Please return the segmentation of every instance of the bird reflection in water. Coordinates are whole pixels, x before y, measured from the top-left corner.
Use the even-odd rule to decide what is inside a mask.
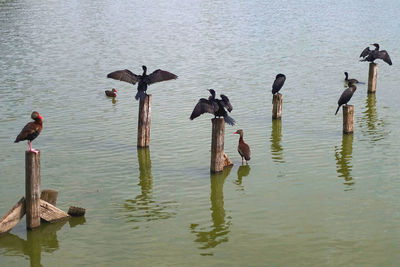
[[[0,239],[0,251],[5,251],[1,254],[9,254],[26,258],[29,258],[30,262],[30,266],[43,266],[41,263],[41,256],[42,252],[52,253],[59,249],[59,243],[57,237],[57,231],[61,229],[65,225],[67,221],[66,220],[53,223],[42,223],[40,227],[32,231],[27,231],[27,240],[25,240],[16,235],[9,233],[2,235]]]
[[[351,175],[352,165],[351,166],[352,153],[353,139],[353,135],[351,134],[343,134],[342,139],[342,144],[339,148],[339,146],[335,146],[335,155],[338,177],[342,178],[346,181],[343,183],[349,186],[349,188],[345,190],[351,190],[350,186],[354,184],[354,181]]]
[[[156,202],[153,197],[153,178],[151,170],[151,165],[150,152],[149,148],[137,148],[137,154],[139,166],[139,185],[142,192],[133,199],[129,199],[125,201],[124,206],[125,210],[128,211],[127,216],[129,222],[145,222],[162,219],[167,219],[175,215],[176,212],[168,211],[176,208],[176,202],[172,201],[160,202]],[[139,226],[135,226],[135,228],[139,228]]]
[[[248,176],[250,172],[251,169],[249,165],[245,164],[247,165],[243,165],[239,166],[237,173],[238,178],[233,182],[237,185],[238,185],[240,190],[244,190],[244,187],[242,185],[242,178]]]
[[[282,133],[282,121],[280,120],[272,120],[272,127],[270,140],[271,142],[271,152],[272,160],[277,163],[284,163],[283,156],[283,149],[281,145]]]
[[[230,231],[231,219],[229,216],[227,218],[224,206],[224,201],[223,188],[225,180],[230,173],[232,166],[228,166],[220,173],[210,175],[211,187],[210,199],[211,205],[211,216],[212,222],[211,226],[203,227],[199,227],[199,224],[190,224],[191,233],[194,233],[196,236],[195,242],[201,243],[200,249],[203,250],[213,248],[220,244],[228,241],[228,235]],[[214,255],[211,253],[201,253],[201,255]]]
[[[363,115],[360,121],[361,131],[365,133],[371,137],[371,142],[374,143],[383,139],[387,134],[384,129],[385,125],[384,121],[378,118],[376,110],[376,94],[368,94],[365,105],[365,109],[362,113]]]

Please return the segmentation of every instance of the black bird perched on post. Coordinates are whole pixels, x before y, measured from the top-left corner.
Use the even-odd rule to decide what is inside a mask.
[[[278,93],[284,84],[286,79],[286,76],[283,74],[278,74],[278,76],[277,74],[274,82],[272,86],[272,94],[274,94]]]
[[[117,80],[123,81],[134,84],[138,81],[137,93],[135,97],[136,100],[145,98],[147,94],[146,93],[148,85],[158,82],[174,79],[177,79],[178,76],[170,72],[159,69],[156,70],[152,73],[148,75],[146,74],[147,70],[147,67],[143,65],[142,67],[143,71],[143,75],[137,75],[133,73],[128,69],[122,70],[118,70],[108,74],[106,78],[111,78]]]
[[[349,84],[354,84],[359,83],[359,81],[355,79],[348,79],[348,73],[346,72],[344,72],[345,76],[345,82]]]
[[[226,110],[231,112],[233,108],[227,96],[220,94],[221,99],[216,99],[215,96],[216,92],[212,89],[208,89],[211,95],[208,99],[201,98],[196,105],[190,117],[190,121],[198,117],[204,113],[209,113],[214,114],[215,118],[218,117],[223,117],[226,123],[233,126],[235,124],[235,120],[229,116]]]
[[[375,43],[371,45],[375,46],[375,48],[374,50],[370,50],[369,47],[366,47],[359,56],[364,59],[360,60],[361,61],[366,61],[374,63],[374,60],[378,59],[382,59],[385,62],[390,65],[392,65],[392,62],[389,55],[386,50],[383,50],[379,51],[379,44]]]
[[[335,113],[335,116],[338,112],[340,107],[343,105],[347,104],[349,102],[357,88],[356,89],[356,85],[349,83],[349,88],[348,88],[345,90],[343,92],[338,101],[338,107]]]
[[[33,152],[37,154],[39,151],[32,148],[31,143],[41,132],[43,127],[43,119],[39,112],[35,111],[31,113],[31,118],[35,121],[27,123],[16,138],[14,142],[17,143],[21,141],[28,140],[29,151]]]

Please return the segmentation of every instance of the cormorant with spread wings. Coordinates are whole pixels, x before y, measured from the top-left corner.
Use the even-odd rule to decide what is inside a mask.
[[[196,105],[190,117],[190,121],[194,119],[205,113],[210,113],[217,117],[223,117],[226,123],[233,126],[235,124],[235,120],[229,116],[226,110],[231,112],[233,108],[227,96],[220,94],[221,99],[215,99],[215,92],[213,89],[209,89],[210,95],[208,99],[201,98]]]
[[[380,50],[379,52],[379,44],[375,43],[371,45],[375,46],[375,48],[374,50],[370,50],[369,47],[366,47],[359,56],[364,59],[360,60],[361,61],[366,61],[374,63],[374,60],[378,59],[382,59],[385,62],[390,65],[392,65],[392,62],[388,53],[386,50]]]
[[[137,93],[135,97],[136,100],[145,98],[147,95],[146,93],[148,85],[158,82],[166,81],[173,79],[177,79],[178,76],[174,74],[164,70],[158,69],[148,75],[146,74],[147,70],[147,67],[143,65],[142,67],[143,71],[143,75],[137,75],[133,73],[127,69],[123,70],[119,70],[112,72],[107,75],[107,78],[111,78],[117,80],[124,81],[130,83],[134,85],[138,82]]]

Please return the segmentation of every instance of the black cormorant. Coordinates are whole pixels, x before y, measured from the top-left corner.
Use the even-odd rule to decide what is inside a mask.
[[[359,56],[364,59],[360,60],[361,61],[366,61],[374,63],[374,60],[378,59],[382,59],[385,62],[390,65],[392,65],[392,62],[389,55],[386,50],[383,50],[379,51],[379,44],[375,43],[371,45],[375,46],[375,48],[374,50],[370,50],[369,47],[366,47]]]
[[[196,105],[190,117],[190,121],[198,117],[204,113],[209,113],[214,114],[215,117],[223,117],[226,123],[230,125],[235,125],[235,120],[229,116],[226,110],[231,112],[233,108],[227,96],[220,94],[221,99],[215,99],[215,92],[213,89],[209,89],[211,96],[207,99],[201,98]]]
[[[111,78],[117,80],[124,81],[134,85],[138,81],[137,93],[135,97],[135,100],[142,99],[147,95],[146,93],[148,85],[158,82],[174,79],[177,79],[178,76],[170,72],[159,69],[155,70],[152,74],[146,75],[147,67],[143,65],[142,67],[143,71],[143,75],[137,75],[133,73],[127,69],[123,70],[118,70],[108,74],[106,78]]]
[[[345,90],[343,92],[338,101],[338,107],[335,113],[335,116],[338,112],[340,107],[345,104],[347,105],[348,101],[349,102],[357,88],[356,89],[356,85],[349,83],[349,88],[348,88]]]
[[[277,74],[274,82],[272,86],[272,94],[274,94],[278,93],[284,84],[286,79],[286,76],[283,74],[278,74],[278,76]]]
[[[344,72],[345,76],[345,82],[349,84],[351,84],[349,83],[355,84],[359,83],[359,81],[355,79],[348,79],[348,73],[346,72]]]

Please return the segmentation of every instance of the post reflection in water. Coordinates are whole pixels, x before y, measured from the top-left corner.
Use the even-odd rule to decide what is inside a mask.
[[[342,143],[341,147],[337,146],[335,146],[335,156],[337,168],[338,177],[343,178],[344,178],[345,182],[343,183],[350,186],[354,184],[354,181],[351,175],[352,165],[351,166],[352,153],[353,139],[353,135],[351,134],[343,134],[342,139]]]
[[[243,186],[242,185],[242,178],[248,176],[250,172],[251,169],[249,165],[247,164],[245,165],[243,165],[239,166],[237,173],[237,180],[234,181],[234,183],[240,187],[240,190],[244,190]]]
[[[211,213],[212,225],[209,227],[202,227],[198,228],[199,224],[190,224],[191,232],[197,236],[195,242],[201,243],[200,249],[204,250],[205,249],[213,248],[220,244],[228,241],[228,235],[231,223],[230,219],[226,221],[226,215],[224,207],[224,203],[223,188],[225,180],[230,173],[232,166],[228,166],[220,173],[210,175],[211,187],[210,199],[211,205]],[[212,253],[201,253],[201,255],[212,255]]]
[[[362,112],[363,116],[362,116],[360,121],[361,125],[361,130],[366,133],[371,137],[371,141],[374,143],[378,141],[383,139],[387,134],[384,130],[384,128],[385,124],[383,120],[379,119],[378,118],[376,110],[376,94],[368,94],[365,105],[365,110]]]
[[[176,206],[176,202],[161,202],[159,203],[154,200],[152,192],[153,188],[153,178],[151,168],[151,163],[150,152],[149,148],[137,148],[137,154],[139,166],[139,185],[142,192],[133,199],[129,199],[125,201],[124,206],[125,210],[129,212],[126,215],[129,222],[143,222],[169,218],[175,214],[175,212],[167,211],[175,206]]]
[[[53,223],[42,223],[38,229],[27,231],[27,240],[25,240],[16,235],[9,233],[1,236],[0,241],[0,250],[4,256],[8,254],[15,256],[28,257],[30,261],[30,266],[43,266],[41,263],[41,253],[44,252],[51,253],[59,249],[59,245],[57,237],[57,231],[61,229],[65,225],[67,220],[59,222]]]
[[[272,125],[270,141],[271,141],[271,152],[272,160],[277,163],[284,163],[283,156],[283,149],[281,145],[282,133],[282,121],[280,120],[272,120]]]

